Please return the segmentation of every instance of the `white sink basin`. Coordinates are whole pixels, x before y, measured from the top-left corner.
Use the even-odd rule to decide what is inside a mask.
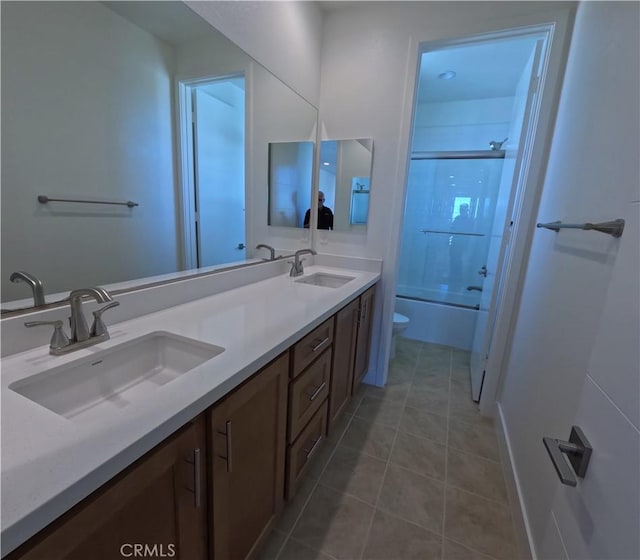
[[[97,411],[115,410],[123,408],[157,388],[170,382],[224,351],[222,347],[204,343],[166,332],[157,331],[114,347],[13,383],[8,388],[66,418],[80,420]]]
[[[342,286],[348,282],[354,279],[354,277],[337,275],[326,273],[318,272],[295,281],[299,283],[310,284],[323,287],[333,288],[337,288]]]

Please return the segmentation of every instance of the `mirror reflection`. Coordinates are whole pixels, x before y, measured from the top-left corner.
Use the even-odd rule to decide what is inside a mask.
[[[279,142],[269,144],[269,207],[268,222],[270,226],[291,227],[308,227],[305,216],[305,211],[310,207],[313,173],[313,158],[314,142]]]
[[[342,231],[349,231],[360,228],[366,228],[368,216],[372,163],[373,165],[373,139],[322,140],[320,151],[319,180],[319,205],[318,228]],[[326,207],[333,212],[333,228],[327,228]]]
[[[47,303],[67,295],[73,289],[95,285],[119,289],[217,268],[260,261],[259,243],[278,244],[278,239],[268,238],[268,143],[275,138],[314,139],[318,111],[181,2],[2,2],[2,216],[1,309],[33,305],[30,282],[10,275],[20,270],[32,274],[42,283]],[[48,197],[48,202],[38,202],[38,196]]]

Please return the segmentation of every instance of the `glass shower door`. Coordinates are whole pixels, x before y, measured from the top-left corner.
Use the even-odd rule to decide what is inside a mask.
[[[414,153],[410,166],[404,225],[401,244],[400,266],[397,295],[402,297],[465,307],[478,308],[483,278],[479,273],[486,262],[503,162],[499,153],[488,152],[471,153],[437,152],[422,156]]]

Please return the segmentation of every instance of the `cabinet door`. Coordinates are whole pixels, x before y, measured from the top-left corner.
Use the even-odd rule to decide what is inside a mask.
[[[368,369],[370,349],[373,309],[375,290],[375,286],[372,286],[360,296],[360,312],[357,336],[353,387],[351,392],[355,391]]]
[[[284,497],[285,446],[289,355],[285,353],[212,408],[210,414],[211,472],[213,527],[212,557],[218,560],[238,560],[253,557],[270,530],[276,515],[283,505]]]
[[[206,484],[205,469],[205,421],[201,416],[180,430],[64,515],[9,556],[9,560],[111,560],[128,556],[167,557],[186,560],[207,558]]]
[[[360,303],[358,298],[338,312],[335,317],[333,358],[329,404],[329,426],[332,426],[349,399],[353,382],[354,363],[356,344],[358,311]]]

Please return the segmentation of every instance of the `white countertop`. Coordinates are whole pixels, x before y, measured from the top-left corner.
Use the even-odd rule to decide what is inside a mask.
[[[312,265],[305,269],[305,277],[318,271],[353,276],[353,280],[338,288],[327,288],[296,282],[287,275],[282,275],[141,317],[109,326],[111,340],[64,356],[51,356],[44,346],[2,359],[1,383],[2,451],[2,555],[5,555],[207,408],[306,334],[379,279],[379,273]],[[7,388],[16,381],[95,353],[154,331],[165,331],[225,348],[223,353],[114,413],[110,411],[83,416],[82,422],[64,418]]]

